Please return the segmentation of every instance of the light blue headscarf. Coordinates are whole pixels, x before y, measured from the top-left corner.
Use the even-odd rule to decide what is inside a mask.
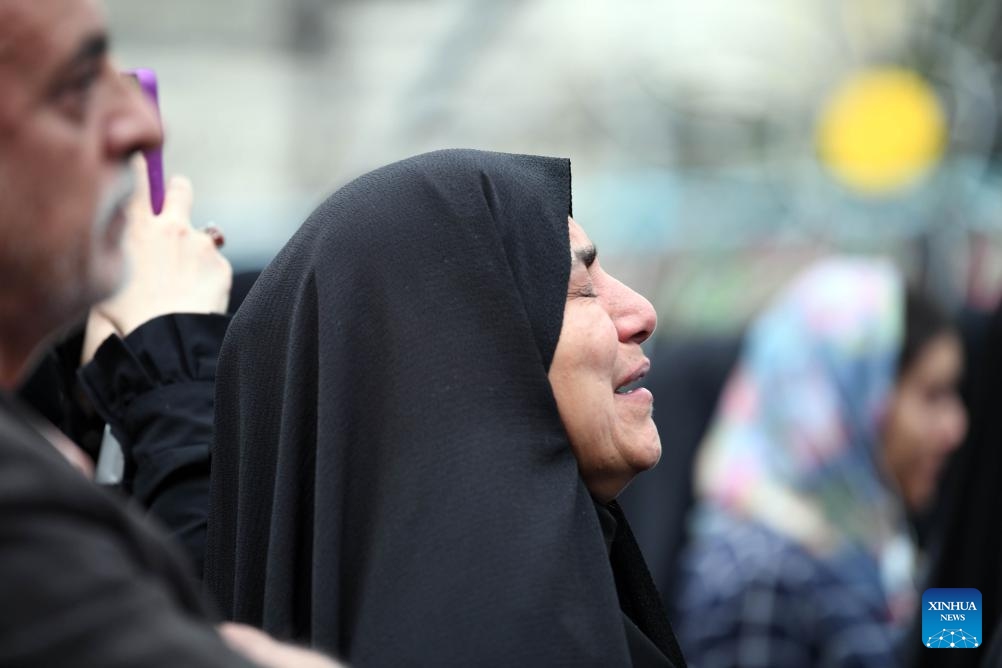
[[[810,552],[834,565],[854,563],[849,555],[869,554],[875,561],[892,609],[905,609],[914,593],[912,577],[914,557],[900,499],[883,473],[880,446],[882,422],[894,385],[904,326],[904,284],[899,274],[886,259],[837,258],[821,261],[808,268],[774,299],[751,327],[740,359],[726,386],[717,413],[697,461],[696,492],[704,504],[758,522],[804,546]],[[696,531],[711,529],[697,524]]]

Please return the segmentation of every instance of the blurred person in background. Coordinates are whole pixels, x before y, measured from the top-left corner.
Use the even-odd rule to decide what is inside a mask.
[[[228,617],[337,654],[357,665],[501,666],[681,666],[685,664],[642,556],[615,498],[635,475],[656,465],[661,451],[649,392],[641,386],[649,364],[640,347],[657,325],[650,302],[605,272],[589,239],[571,215],[571,176],[569,160],[473,151],[438,151],[385,166],[345,186],[318,208],[260,277],[231,324],[220,357],[205,581]]]
[[[907,665],[917,668],[996,668],[1002,665],[1002,616],[997,602],[1002,600],[1002,526],[999,515],[999,488],[1002,477],[1002,411],[999,404],[1002,397],[1002,306],[996,306],[995,312],[984,315],[982,336],[971,337],[965,384],[970,410],[970,429],[964,445],[951,460],[932,517],[929,534],[930,563],[921,588],[977,588],[983,596],[981,649],[973,652],[941,652],[928,650],[916,640],[922,636],[922,621],[919,616],[903,643],[908,657]]]
[[[109,493],[97,488],[62,455],[75,446],[53,440],[56,430],[12,397],[48,341],[122,286],[126,264],[122,240],[132,185],[127,160],[136,151],[157,146],[162,140],[156,114],[139,92],[119,75],[108,55],[104,19],[98,2],[89,0],[0,0],[0,181],[5,195],[0,200],[0,545],[0,600],[0,665],[9,666],[250,666],[247,656],[262,665],[330,666],[332,662],[311,652],[278,643],[253,629],[228,626],[218,633],[177,549],[155,528]],[[162,274],[153,282],[134,281],[102,312],[113,329],[123,334],[167,310],[213,310],[229,289],[229,268],[209,236],[192,231],[188,220],[190,201],[184,181],[174,181],[162,220],[139,219],[129,242],[143,239],[163,255]]]
[[[905,514],[929,505],[945,458],[962,442],[967,417],[957,392],[963,357],[960,339],[948,321],[933,306],[906,289],[901,277],[888,261],[838,257],[814,264],[791,283],[753,323],[698,458],[695,487],[698,503],[693,515],[691,540],[682,557],[675,616],[687,654],[700,667],[900,666],[894,645],[919,608],[915,580],[915,549]]]

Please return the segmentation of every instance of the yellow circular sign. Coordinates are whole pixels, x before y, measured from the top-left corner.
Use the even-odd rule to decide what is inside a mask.
[[[947,133],[945,115],[936,94],[924,79],[912,71],[896,68],[863,71],[853,76],[827,101],[819,120],[816,139],[821,160],[841,182],[852,189],[868,195],[886,194],[911,185],[927,172],[941,157],[945,149]]]

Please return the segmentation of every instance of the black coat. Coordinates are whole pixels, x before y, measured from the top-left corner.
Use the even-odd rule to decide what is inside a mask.
[[[333,195],[311,216],[261,276],[228,330],[219,362],[206,579],[224,611],[234,618],[342,655],[353,665],[517,665],[626,666],[632,663],[614,576],[595,509],[579,474],[547,377],[562,323],[569,276],[570,165],[567,160],[466,151],[444,151],[411,158],[365,175]],[[642,632],[664,653],[682,661],[664,614],[637,615]],[[630,561],[652,585],[637,551]]]
[[[0,394],[0,630],[0,665],[7,667],[100,666],[104,668],[143,666],[159,667],[246,666],[250,665],[229,651],[215,633],[179,554],[161,535],[109,493],[94,486],[66,463],[34,427],[35,418]]]
[[[98,414],[106,421],[121,446],[125,465],[121,488],[150,512],[186,551],[200,578],[203,566],[208,509],[209,455],[213,425],[214,380],[219,349],[229,320],[227,316],[202,314],[170,314],[150,320],[123,339],[112,335],[98,349],[93,360],[79,371],[80,383]]]

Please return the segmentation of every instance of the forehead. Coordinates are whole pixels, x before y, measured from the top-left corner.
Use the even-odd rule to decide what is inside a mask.
[[[16,83],[31,89],[42,87],[73,54],[86,38],[104,32],[104,15],[97,0],[0,0],[0,84],[3,88],[0,97],[7,97],[12,91],[11,86]]]
[[[957,335],[951,332],[940,334],[928,341],[919,352],[913,363],[912,375],[916,380],[949,377],[960,374],[963,364],[963,354],[962,343]]]
[[[572,217],[568,217],[568,222],[569,242],[572,259],[572,266],[582,265],[582,259],[590,266],[594,258],[595,252],[593,243],[583,229]],[[590,259],[586,259],[582,253],[583,251],[590,255]]]
[[[572,217],[568,217],[568,228],[571,247],[578,247],[590,245],[591,242],[584,230]]]

